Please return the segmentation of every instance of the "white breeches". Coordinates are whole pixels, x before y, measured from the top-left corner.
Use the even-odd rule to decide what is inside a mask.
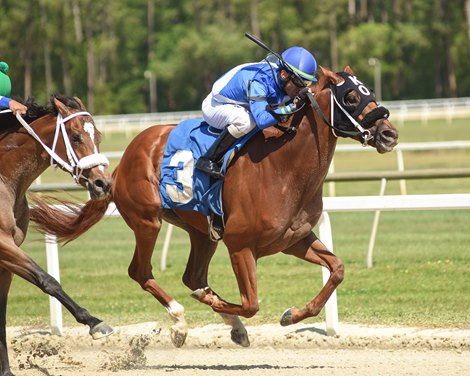
[[[211,92],[205,99],[202,104],[202,113],[205,121],[211,126],[218,129],[222,129],[228,126],[228,130],[231,135],[236,138],[240,138],[250,132],[256,125],[254,118],[248,110],[239,104],[223,103],[214,100]]]

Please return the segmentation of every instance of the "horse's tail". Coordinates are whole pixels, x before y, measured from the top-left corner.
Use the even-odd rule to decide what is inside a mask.
[[[109,205],[112,200],[112,195],[108,195],[104,200],[90,200],[84,204],[74,203],[63,199],[55,198],[49,196],[43,197],[36,195],[29,195],[34,204],[30,209],[30,219],[40,232],[55,235],[60,243],[68,243],[83,234],[103,218]]]

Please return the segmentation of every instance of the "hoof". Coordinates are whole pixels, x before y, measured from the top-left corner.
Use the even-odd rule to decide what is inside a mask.
[[[232,329],[231,332],[231,340],[235,343],[243,347],[249,347],[250,343],[247,332],[245,328],[241,328],[237,329]]]
[[[281,318],[280,322],[281,326],[286,326],[294,324],[294,323],[292,320],[292,308],[289,308],[285,310],[282,315]]]
[[[100,323],[91,328],[89,333],[92,337],[94,340],[109,336],[110,335],[114,332],[114,329],[110,326],[104,322],[100,322]]]
[[[182,347],[185,342],[187,335],[187,330],[182,329],[181,326],[177,325],[172,325],[170,334],[171,340],[174,346],[178,348]]]

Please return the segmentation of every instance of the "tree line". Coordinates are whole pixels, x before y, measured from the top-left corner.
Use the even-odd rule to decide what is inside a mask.
[[[166,111],[197,110],[216,79],[230,68],[241,63],[261,60],[267,53],[245,37],[243,33],[248,32],[260,38],[274,50],[280,52],[293,45],[303,46],[314,54],[319,64],[339,71],[349,64],[360,79],[372,88],[380,81],[382,100],[420,99],[444,97],[470,96],[470,76],[468,67],[470,59],[470,0],[151,0],[0,0],[2,19],[0,23],[0,59],[9,63],[14,97],[25,98],[31,96],[44,103],[52,92],[79,96],[93,114],[109,114]]]

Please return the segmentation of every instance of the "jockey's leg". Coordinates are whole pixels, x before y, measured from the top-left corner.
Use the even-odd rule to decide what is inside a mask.
[[[198,169],[205,172],[211,176],[218,179],[223,179],[223,175],[220,170],[222,168],[219,164],[224,155],[237,139],[229,131],[228,127],[225,127],[219,136],[205,154],[199,158],[195,166]]]
[[[248,109],[237,104],[229,103],[221,103],[213,99],[211,94],[203,101],[202,110],[204,120],[212,127],[223,130],[218,138],[204,156],[200,157],[196,163],[195,167],[207,173],[211,176],[221,179],[223,176],[220,172],[219,162],[230,147],[236,140],[249,133],[256,125],[253,117]]]

